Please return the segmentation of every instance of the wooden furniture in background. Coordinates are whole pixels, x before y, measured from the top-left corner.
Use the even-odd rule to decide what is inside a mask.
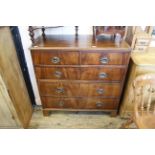
[[[143,29],[139,26],[131,27],[130,25],[127,30],[127,36],[126,38],[127,42],[132,46],[130,47],[134,50],[131,52],[146,52],[149,47],[150,43],[152,39],[152,34],[153,28],[150,26],[146,26],[145,30],[141,30]]]
[[[101,38],[102,36],[105,37],[103,36],[108,37],[108,36],[111,37],[113,39],[114,39],[116,34],[118,33],[120,34],[122,39],[124,39],[126,34],[127,29],[126,28],[128,27],[122,26],[93,26],[93,34],[95,37],[95,39]]]
[[[116,45],[112,40],[94,41],[93,35],[50,35],[52,36],[47,36],[45,40],[41,37],[35,42],[31,48],[31,52],[35,71],[39,89],[42,102],[44,116],[49,115],[49,111],[59,110],[78,111],[106,111],[111,112],[112,115],[116,115],[119,107],[119,103],[121,96],[129,60],[130,56],[130,46],[124,41],[121,42],[120,45]]]
[[[29,97],[23,77],[22,73],[18,60],[14,44],[11,33],[9,27],[0,27],[0,128],[10,128],[14,127],[17,128],[22,127],[26,128],[28,125],[31,118],[32,112],[32,108]]]
[[[146,74],[136,77],[136,78],[133,82],[133,88],[134,96],[132,104],[133,104],[134,108],[134,116],[129,119],[131,120],[129,120],[124,124],[123,125],[124,128],[128,127],[131,124],[129,123],[135,122],[138,128],[148,129],[152,129],[155,128],[155,74]]]
[[[29,33],[32,43],[36,42],[35,41],[35,31],[37,30],[41,30],[42,32],[42,36],[45,41],[46,37],[46,34],[45,33],[46,29],[54,29],[59,28],[64,26],[48,26],[50,27],[46,26],[39,26],[41,27],[37,26],[29,26]],[[77,37],[78,33],[78,26],[75,26],[75,34]]]
[[[93,26],[94,30],[96,33],[96,35],[105,34],[110,34],[115,35],[116,33],[120,33],[122,37],[124,36],[125,32],[125,26]]]
[[[137,76],[148,73],[155,73],[155,55],[154,53],[155,49],[151,49],[144,53],[140,53],[136,52],[131,54],[131,60],[129,70],[128,77],[124,91],[123,96],[123,97],[120,110],[120,115],[123,117],[129,117],[133,112],[133,106],[132,102],[133,98],[133,92],[132,85],[133,81]]]

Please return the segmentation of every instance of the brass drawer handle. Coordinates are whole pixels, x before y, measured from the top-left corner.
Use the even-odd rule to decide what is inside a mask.
[[[64,93],[64,88],[60,87],[58,88],[56,88],[56,92],[59,93]]]
[[[63,73],[59,71],[55,71],[54,73],[55,77],[60,78],[61,78],[62,74]]]
[[[107,74],[103,72],[102,72],[100,73],[99,74],[99,78],[103,78],[101,79],[106,78],[107,78]]]
[[[100,58],[100,63],[105,64],[106,64],[110,61],[109,60],[107,57],[104,57]]]
[[[55,56],[56,57],[54,57],[51,59],[52,63],[56,64],[60,62],[60,58]]]
[[[63,101],[59,101],[58,104],[61,108],[62,107],[64,106],[64,102]]]
[[[101,88],[100,88],[95,91],[99,94],[103,94],[104,92],[105,91]]]
[[[96,105],[96,107],[102,107],[103,105],[103,103],[101,102],[97,102]]]

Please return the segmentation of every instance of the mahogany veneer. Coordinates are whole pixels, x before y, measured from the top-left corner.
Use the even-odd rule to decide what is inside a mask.
[[[130,56],[130,48],[126,42],[122,41],[119,45],[114,43],[112,40],[100,40],[96,41],[93,36],[87,35],[56,35],[52,36],[46,36],[46,39],[38,38],[31,48],[32,57],[37,80],[43,107],[43,114],[48,116],[48,112],[54,110],[70,110],[80,111],[84,110],[89,111],[108,111],[113,113],[111,114],[116,114],[118,110],[120,100]]]

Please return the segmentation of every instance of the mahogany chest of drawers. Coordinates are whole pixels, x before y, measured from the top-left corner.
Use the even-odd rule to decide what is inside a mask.
[[[94,41],[91,36],[84,35],[76,37],[71,35],[57,35],[53,36],[47,36],[46,40],[40,39],[31,47],[31,52],[35,71],[42,103],[43,113],[46,117],[50,111],[55,110],[83,111],[107,111],[112,113],[110,114],[116,114],[118,110],[123,87],[129,60],[130,56],[130,48],[126,42],[122,41],[119,45],[115,45],[115,43],[109,40],[101,41]]]

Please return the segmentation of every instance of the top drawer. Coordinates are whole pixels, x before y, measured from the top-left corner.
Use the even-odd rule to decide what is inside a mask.
[[[33,61],[35,65],[78,65],[79,63],[79,52],[77,51],[69,51],[53,50],[45,50],[47,51],[39,50],[34,50],[36,51],[32,51],[32,55]]]
[[[128,64],[129,54],[130,53],[118,52],[120,51],[116,52],[91,52],[87,51],[89,52],[82,52],[81,55],[81,64],[84,65],[107,65],[105,64],[110,65],[121,65]]]

